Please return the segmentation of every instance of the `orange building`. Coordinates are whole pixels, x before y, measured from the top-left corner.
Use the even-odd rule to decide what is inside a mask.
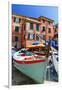
[[[41,21],[41,25],[40,29],[41,35],[43,35],[46,39],[47,40],[52,39],[52,38],[54,35],[54,29],[53,25],[54,27],[53,22],[55,22],[51,19],[47,18],[43,16],[42,16],[40,17],[39,18],[40,23]]]
[[[42,16],[38,18],[27,17],[25,16],[14,14],[12,14],[12,46],[17,48],[21,48],[25,47],[29,45],[33,45],[31,44],[36,41],[41,41],[39,42],[44,43],[45,38],[47,40],[52,39],[52,37],[53,37],[55,32],[54,31],[54,24],[53,26],[54,21],[48,18]]]

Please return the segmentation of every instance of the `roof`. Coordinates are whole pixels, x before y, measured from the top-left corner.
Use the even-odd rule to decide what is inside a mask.
[[[14,13],[12,13],[12,15],[17,16],[19,18],[23,18],[27,20],[27,21],[31,21],[36,23],[40,23],[39,19],[40,20],[43,19],[49,21],[49,22],[53,22],[55,21],[51,19],[43,16],[41,16],[37,18],[26,16]]]
[[[42,19],[46,20],[50,22],[54,22],[54,20],[46,17],[45,16],[41,16],[40,15],[39,20]]]
[[[26,21],[30,21],[31,23],[31,21],[37,23],[41,24],[40,23],[40,22],[37,18],[31,17],[26,16],[13,13],[11,14],[18,17],[18,18],[22,18],[26,20]]]

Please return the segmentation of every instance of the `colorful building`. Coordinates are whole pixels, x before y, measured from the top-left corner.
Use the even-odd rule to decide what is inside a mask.
[[[54,27],[54,33],[55,35],[58,34],[58,24],[55,24]]]
[[[41,41],[39,42],[44,43],[46,38],[46,40],[48,40],[53,38],[55,32],[54,31],[54,24],[53,26],[54,21],[50,19],[43,16],[39,17],[40,18],[35,18],[23,16],[22,15],[12,14],[12,46],[17,48],[21,48],[25,47],[29,45],[33,45],[31,44],[36,41]]]

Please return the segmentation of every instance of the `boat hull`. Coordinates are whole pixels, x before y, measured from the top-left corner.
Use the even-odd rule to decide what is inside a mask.
[[[42,62],[30,63],[19,63],[15,61],[14,62],[14,66],[20,71],[34,80],[38,83],[43,83],[45,78],[46,78],[46,69],[47,61]]]

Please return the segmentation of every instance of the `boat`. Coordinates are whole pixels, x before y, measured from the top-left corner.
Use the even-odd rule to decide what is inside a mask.
[[[34,54],[33,54],[29,56],[25,56],[23,55],[22,59],[20,55],[21,53],[21,49],[20,52],[14,54],[13,59],[14,57],[14,62],[13,62],[15,67],[20,71],[26,75],[34,80],[38,83],[43,83],[46,76],[46,67],[47,63],[46,56],[43,55],[41,56]],[[31,52],[27,51],[30,53],[33,53]],[[22,51],[22,53],[23,53],[23,52]]]
[[[52,40],[46,42],[50,43],[48,42],[50,42],[51,47],[51,51],[53,63],[55,68],[55,70],[57,73],[58,75],[58,34],[55,34]]]
[[[52,44],[52,48],[51,46],[52,52],[53,62],[55,69],[58,75],[58,34],[56,33],[53,38],[54,44]]]
[[[53,62],[55,69],[58,75],[58,52],[54,51],[52,53]]]
[[[57,51],[58,47],[56,50],[56,46],[52,45],[51,48],[51,53],[50,51],[51,54],[48,58],[49,61],[53,62],[53,63],[55,70],[57,73],[58,75],[58,49]]]

